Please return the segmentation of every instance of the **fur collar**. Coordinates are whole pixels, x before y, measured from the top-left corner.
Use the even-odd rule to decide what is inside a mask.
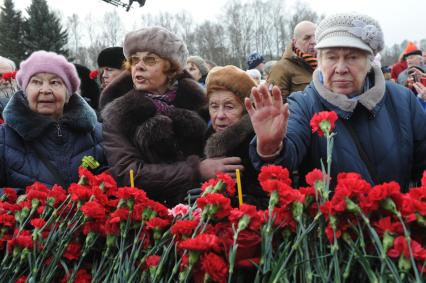
[[[206,103],[206,98],[205,91],[202,86],[194,80],[188,72],[185,71],[178,76],[176,85],[177,87],[177,93],[175,101],[173,103],[174,106],[191,110],[200,110]],[[101,94],[99,106],[102,110],[107,104],[133,90],[133,82],[131,77],[131,73],[127,71],[124,71],[105,88]]]
[[[137,126],[141,125],[144,122],[155,115],[156,109],[152,101],[136,90],[132,89],[126,94],[117,98],[105,106],[101,113],[104,125],[120,130],[127,136],[133,136]]]
[[[359,102],[361,104],[370,111],[374,112],[374,110],[379,104],[382,100],[384,96],[385,92],[385,81],[382,73],[379,67],[373,65],[372,69],[374,73],[374,86],[365,92],[360,95],[357,100],[350,99],[345,95],[335,93],[329,90],[320,82],[319,75],[319,69],[315,70],[313,74],[313,83],[317,91],[322,98],[332,105],[346,112],[353,112]]]
[[[26,97],[22,91],[20,91],[13,96],[5,108],[3,114],[4,119],[7,125],[13,129],[25,140],[33,140],[40,136],[45,130],[53,124],[60,123],[80,131],[89,132],[95,128],[97,121],[97,117],[95,112],[82,97],[76,94],[71,96],[69,101],[66,105],[65,103],[63,116],[57,121],[46,117],[30,110]]]
[[[213,133],[208,139],[205,148],[205,154],[207,158],[217,157],[221,156],[225,156],[240,146],[242,142],[254,135],[254,132],[249,115],[245,114],[238,122],[219,133]]]

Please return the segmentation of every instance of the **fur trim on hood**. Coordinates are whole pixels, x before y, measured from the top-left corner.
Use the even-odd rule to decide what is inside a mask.
[[[208,139],[204,150],[207,158],[220,157],[226,156],[237,148],[248,138],[254,134],[254,132],[249,115],[245,114],[238,122],[224,130],[223,132],[213,133]]]
[[[60,123],[68,126],[78,131],[89,132],[95,128],[97,121],[97,117],[95,112],[83,98],[79,95],[72,95],[68,103],[64,107],[63,116],[57,121],[32,111],[29,107],[28,102],[22,91],[20,91],[13,96],[3,111],[3,116],[7,125],[13,129],[25,140],[33,140],[40,136],[47,128],[56,123]]]

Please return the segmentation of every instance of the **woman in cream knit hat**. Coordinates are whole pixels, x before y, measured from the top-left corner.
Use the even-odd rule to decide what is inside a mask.
[[[379,23],[369,16],[352,13],[331,15],[320,22],[316,31],[316,36],[319,68],[313,73],[313,80],[303,92],[295,93],[289,97],[288,104],[282,105],[279,89],[273,88],[271,97],[266,87],[260,87],[253,92],[255,108],[246,98],[246,106],[257,136],[252,145],[250,155],[254,164],[258,168],[266,162],[278,163],[292,170],[299,169],[303,176],[314,168],[321,168],[320,160],[326,160],[326,144],[324,138],[312,133],[309,123],[311,118],[320,111],[335,111],[339,118],[336,124],[331,176],[335,181],[339,172],[357,172],[371,184],[378,184],[388,181],[397,181],[404,191],[408,189],[410,181],[419,179],[426,166],[426,115],[413,94],[408,89],[385,80],[379,67],[372,64],[372,59],[384,47],[384,37]]]

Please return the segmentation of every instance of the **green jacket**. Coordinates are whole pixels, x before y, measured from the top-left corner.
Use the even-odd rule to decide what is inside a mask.
[[[310,65],[300,58],[293,52],[291,42],[287,47],[281,59],[272,67],[270,75],[268,79],[268,85],[277,85],[281,90],[283,98],[287,98],[291,93],[298,91],[303,91],[307,85],[311,82],[313,70]]]

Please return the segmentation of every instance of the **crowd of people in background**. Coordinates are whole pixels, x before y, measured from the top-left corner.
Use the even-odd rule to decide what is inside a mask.
[[[198,197],[201,183],[221,172],[235,178],[235,169],[241,169],[245,202],[264,208],[268,201],[258,184],[256,176],[262,165],[271,163],[285,166],[293,172],[295,181],[303,185],[302,175],[314,168],[321,168],[321,160],[327,159],[325,142],[311,133],[309,121],[316,112],[335,111],[339,117],[332,167],[332,181],[339,172],[357,172],[372,184],[395,180],[406,190],[419,179],[426,165],[426,50],[422,50],[413,42],[409,42],[399,60],[391,66],[380,66],[380,51],[384,48],[383,33],[378,22],[366,15],[348,13],[328,16],[319,23],[303,21],[295,26],[291,40],[279,59],[267,61],[257,51],[248,55],[245,70],[234,66],[216,66],[213,59],[188,54],[185,42],[163,27],[145,27],[126,34],[122,46],[112,46],[100,51],[97,61],[98,69],[95,73],[83,65],[70,63],[64,56],[43,50],[35,52],[22,62],[14,62],[0,55],[0,111],[3,123],[0,127],[0,187],[12,187],[20,190],[36,181],[51,185],[56,183],[65,186],[77,181],[78,166],[84,156],[91,155],[102,165],[99,169],[110,172],[121,186],[130,185],[129,170],[135,170],[135,186],[144,189],[151,198],[171,207],[190,197]]]

